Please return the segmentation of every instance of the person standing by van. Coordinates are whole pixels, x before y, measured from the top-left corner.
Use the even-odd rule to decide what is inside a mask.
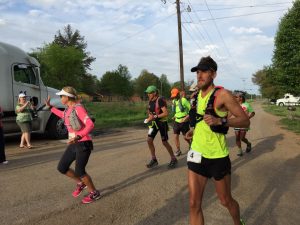
[[[78,98],[76,90],[72,87],[69,86],[64,88],[59,92],[55,94],[61,97],[61,103],[66,106],[65,112],[53,107],[50,103],[50,96],[44,103],[50,108],[52,113],[63,119],[69,135],[68,146],[60,160],[57,168],[58,171],[74,180],[77,184],[75,189],[72,194],[76,199],[81,193],[87,187],[90,193],[82,199],[82,203],[86,204],[94,202],[100,198],[100,192],[95,187],[91,178],[85,169],[89,159],[93,146],[92,137],[91,139],[90,133],[94,127],[94,123],[88,115],[84,107],[80,104],[78,104]],[[71,169],[70,166],[75,160],[75,170]]]
[[[31,141],[32,121],[31,110],[33,110],[33,107],[30,102],[26,100],[26,94],[24,93],[20,93],[18,97],[18,103],[15,110],[17,115],[16,120],[16,121],[22,132],[20,146],[18,147],[22,148],[26,147],[30,149],[31,147],[32,149]]]
[[[185,97],[181,96],[181,95],[180,91],[176,88],[171,89],[172,106],[172,110],[174,114],[174,118],[173,116],[174,121],[173,130],[175,138],[175,145],[177,149],[175,153],[176,156],[180,156],[182,153],[180,147],[180,142],[179,138],[180,132],[183,134],[184,138],[190,147],[190,140],[189,140],[185,138],[185,134],[189,131],[189,116],[190,104],[188,100]]]
[[[5,150],[4,134],[3,129],[2,120],[1,120],[3,116],[3,112],[1,106],[0,107],[0,164],[8,164],[8,163],[7,159],[6,161]]]

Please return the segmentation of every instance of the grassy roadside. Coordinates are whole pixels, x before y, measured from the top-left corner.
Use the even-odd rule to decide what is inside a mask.
[[[287,110],[287,107],[280,107],[280,106],[264,104],[263,107],[265,111],[270,113],[274,115],[282,117],[279,122],[283,127],[284,128],[292,131],[298,134],[300,134],[300,107],[296,107],[296,111],[291,111]]]
[[[142,125],[144,120],[147,116],[146,115],[146,110],[147,102],[132,103],[130,102],[93,102],[89,103],[84,104],[91,115],[96,119],[95,126],[96,129],[104,129],[122,127],[140,125]]]

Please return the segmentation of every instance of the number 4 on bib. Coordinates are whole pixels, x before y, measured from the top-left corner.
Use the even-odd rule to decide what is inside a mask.
[[[190,162],[197,163],[201,163],[202,156],[201,153],[197,152],[193,150],[189,150],[188,154],[187,155],[187,161]]]

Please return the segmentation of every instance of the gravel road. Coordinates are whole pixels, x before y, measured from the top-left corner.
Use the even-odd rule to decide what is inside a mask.
[[[147,128],[127,128],[104,134],[94,138],[94,149],[88,165],[87,170],[92,177],[96,186],[102,191],[103,197],[93,204],[86,205],[80,204],[81,196],[77,199],[73,198],[71,194],[75,186],[73,182],[62,175],[56,169],[57,163],[66,146],[65,141],[56,141],[43,139],[33,140],[35,148],[30,150],[18,149],[18,142],[8,141],[6,151],[9,165],[0,165],[0,225],[7,225],[179,225],[188,225],[188,196],[186,158],[187,146],[182,140],[184,155],[179,157],[179,163],[176,169],[167,169],[169,160],[167,152],[162,146],[160,138],[156,138],[155,142],[158,154],[159,166],[149,170],[145,166],[149,158],[149,154],[146,142]],[[234,142],[234,136],[232,128],[228,136],[228,144],[231,150],[230,154],[232,162],[232,188],[234,197],[239,201],[242,215],[248,225],[298,225],[300,220],[300,172],[300,136],[279,128],[278,118],[262,111],[260,103],[253,104],[256,115],[252,120],[251,130],[248,135],[253,147],[253,151],[241,157],[236,156],[237,149]],[[203,205],[206,224],[211,225],[232,225],[228,212],[219,203],[214,191],[213,183],[209,182],[206,189]],[[173,136],[170,131],[171,143],[173,147]]]

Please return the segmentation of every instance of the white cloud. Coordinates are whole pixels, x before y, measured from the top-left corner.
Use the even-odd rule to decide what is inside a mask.
[[[41,46],[52,41],[54,36],[58,30],[62,31],[65,25],[71,24],[73,29],[78,29],[87,42],[89,52],[98,59],[92,64],[92,73],[101,76],[105,71],[116,69],[119,64],[127,65],[134,78],[138,75],[143,68],[158,75],[163,73],[168,75],[168,79],[172,82],[179,80],[179,61],[176,11],[174,1],[168,1],[165,5],[159,0],[142,1],[138,0],[32,0],[18,1],[0,0],[0,26],[1,40],[20,47],[27,51]],[[207,11],[197,13],[182,13],[187,22],[191,22],[190,15],[194,23],[182,25],[190,32],[191,38],[183,28],[183,36],[185,80],[194,80],[196,75],[190,72],[190,68],[196,65],[202,56],[211,55],[219,65],[220,81],[224,82],[224,86],[231,85],[237,87],[242,84],[232,81],[232,76],[237,80],[242,76],[250,75],[262,65],[270,62],[274,43],[273,37],[276,31],[278,20],[283,15],[283,11],[274,13],[256,15],[215,21],[231,55],[227,51],[213,21],[199,22],[199,18],[212,18]],[[210,8],[227,8],[248,5],[260,5],[262,1],[254,0],[248,3],[238,0],[206,0]],[[272,7],[262,8],[237,8],[230,10],[212,10],[213,16],[218,17],[244,14],[275,9]],[[202,1],[196,0],[189,0],[195,9],[206,9]],[[274,3],[274,0],[265,0],[263,4]],[[155,26],[147,28],[158,21],[161,21]],[[166,16],[175,14],[167,20]],[[290,5],[280,6],[286,8]]]
[[[0,19],[0,26],[5,26],[6,25],[6,21],[4,19]]]
[[[40,10],[36,10],[32,9],[34,10],[29,10],[28,14],[30,15],[28,16],[37,17],[38,17],[42,15],[43,13],[44,12]]]
[[[208,45],[204,46],[205,47],[201,49],[197,49],[195,52],[196,55],[206,56],[207,55],[211,55],[217,48],[218,50],[218,46],[216,45],[210,44],[212,45]]]
[[[253,34],[262,33],[262,31],[258,28],[252,27],[248,28],[244,27],[237,27],[233,26],[228,29],[234,33],[239,34]]]

